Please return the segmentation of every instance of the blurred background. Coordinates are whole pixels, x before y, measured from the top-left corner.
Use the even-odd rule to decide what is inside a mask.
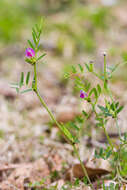
[[[47,54],[38,68],[39,86],[41,94],[56,116],[59,121],[66,122],[74,119],[76,115],[80,113],[81,109],[79,99],[79,94],[74,90],[73,81],[65,80],[64,74],[70,70],[71,65],[81,64],[85,62],[94,61],[95,67],[101,69],[103,62],[102,52],[107,51],[107,56],[108,64],[113,65],[127,62],[127,0],[35,0],[0,0],[0,162],[15,163],[34,160],[47,153],[50,149],[48,145],[53,142],[64,141],[56,128],[51,128],[52,124],[45,110],[41,108],[36,96],[32,93],[21,95],[17,95],[15,91],[8,86],[12,82],[18,82],[21,71],[27,72],[32,70],[31,66],[24,61],[25,49],[27,46],[27,39],[31,39],[31,29],[43,16],[44,20],[44,26],[40,44],[41,51]],[[127,74],[127,65],[125,64],[115,72],[112,82],[114,91],[118,97],[122,98],[122,102],[126,103],[126,98]]]

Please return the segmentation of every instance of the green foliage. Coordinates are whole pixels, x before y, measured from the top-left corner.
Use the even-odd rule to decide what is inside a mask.
[[[113,167],[118,176],[121,175],[122,177],[118,177],[122,182],[122,178],[126,176],[127,172],[127,166],[126,161],[124,163],[124,157],[126,159],[125,147],[121,153],[121,148],[126,141],[126,136],[125,134],[124,139],[121,139],[121,134],[120,129],[117,122],[118,118],[118,114],[122,111],[123,107],[119,103],[119,102],[114,100],[111,91],[109,87],[109,81],[111,78],[113,73],[119,65],[119,64],[116,65],[112,67],[108,67],[107,65],[106,58],[106,54],[104,54],[104,71],[100,73],[96,72],[94,65],[91,61],[88,65],[88,63],[85,63],[85,69],[84,68],[83,66],[77,66],[79,67],[72,66],[72,71],[71,71],[75,76],[75,81],[74,79],[75,86],[79,92],[79,90],[81,90],[87,92],[88,96],[87,98],[83,99],[83,101],[87,101],[91,106],[93,114],[95,114],[95,120],[97,121],[96,126],[102,127],[107,138],[108,142],[107,148],[106,149],[100,148],[101,149],[95,151],[95,158],[101,158],[105,160],[110,159],[110,163],[112,163],[112,167]],[[110,117],[111,118],[112,118],[116,124],[116,126],[118,130],[120,142],[119,148],[115,152],[115,148],[108,134],[106,129],[106,125]],[[88,83],[84,82],[85,70],[92,74],[97,78],[99,79],[101,83],[96,84],[96,86],[91,84],[87,81],[87,82]],[[74,129],[78,132],[82,129],[77,126],[76,121],[73,121],[73,123],[70,122],[70,126]],[[99,105],[99,99],[103,93],[104,96],[105,94],[109,96],[104,97],[105,105]],[[89,118],[89,114],[87,113],[83,110],[82,112],[84,117],[86,120]],[[117,189],[117,186],[110,185],[109,187],[105,187],[105,189]],[[119,168],[119,164],[121,164],[121,168]],[[71,79],[71,74],[69,76]]]
[[[43,28],[43,24],[44,22],[42,18],[40,23],[35,25],[35,26],[32,30],[32,32],[33,42],[29,40],[28,41],[29,46],[35,51],[36,54],[39,50],[39,47],[40,37],[42,33]],[[38,61],[43,58],[46,54],[42,54],[44,55],[39,56],[36,61]]]
[[[119,184],[110,183],[110,185],[109,186],[105,186],[104,182],[103,185],[103,190],[119,190],[119,186],[120,188]]]
[[[111,102],[106,101],[105,103],[105,107],[100,105],[98,105],[98,107],[101,111],[101,115],[104,115],[106,117],[111,116],[112,118],[116,118],[119,113],[121,112],[124,107],[123,106],[119,106],[119,102],[114,103],[116,102],[109,103]]]
[[[21,72],[20,80],[19,83],[11,83],[10,86],[11,88],[15,88],[18,94],[19,93],[23,94],[31,91],[32,91],[32,88],[28,88],[24,90],[21,90],[24,85],[24,81],[26,81],[26,86],[28,86],[30,78],[30,72],[27,73],[26,78],[25,80],[24,74],[25,73]]]
[[[108,145],[106,149],[100,148],[100,150],[99,151],[95,150],[95,158],[104,158],[102,159],[107,160],[112,154],[112,150]]]
[[[54,171],[50,173],[50,177],[52,181],[57,180],[59,176],[59,172],[55,170],[56,171]]]
[[[30,77],[30,72],[28,72],[26,78],[26,85],[28,85]]]
[[[71,133],[72,134],[76,144],[77,143],[79,142],[79,134],[83,126],[85,119],[84,117],[80,116],[76,116],[74,120],[72,121],[70,121],[63,125],[65,125],[65,126]]]
[[[127,175],[127,145],[126,144],[122,146],[120,150],[120,158],[119,156],[120,162],[120,168],[121,166],[120,174],[124,177],[126,177]]]
[[[43,178],[41,181],[37,181],[33,183],[29,183],[29,187],[33,188],[36,187],[34,188],[39,187],[45,184],[45,180],[47,180]]]
[[[20,89],[24,84],[24,74],[25,73],[21,72],[21,76],[19,84]]]
[[[37,58],[37,62],[43,58],[45,55],[46,57],[46,53],[43,53],[42,55]]]
[[[66,126],[61,124],[60,127],[60,128],[63,133],[67,138],[70,142],[75,143],[79,142],[78,141],[77,137],[76,137],[68,130]],[[74,127],[74,126],[73,125],[73,127]]]
[[[88,185],[88,181],[85,175],[83,178],[83,183],[86,185]]]

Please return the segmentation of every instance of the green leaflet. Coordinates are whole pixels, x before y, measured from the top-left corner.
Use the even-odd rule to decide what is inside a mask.
[[[26,78],[26,85],[28,85],[30,77],[30,72],[28,72]]]
[[[20,92],[21,94],[26,93],[32,91],[32,88],[28,88],[30,89],[26,89]]]
[[[66,127],[62,124],[60,124],[60,128],[61,130],[68,139],[73,143],[75,143],[75,138],[74,137]]]
[[[35,50],[34,46],[30,40],[27,41],[31,48]]]
[[[21,72],[20,83],[19,84],[20,88],[23,86],[24,82],[24,74],[25,73]]]

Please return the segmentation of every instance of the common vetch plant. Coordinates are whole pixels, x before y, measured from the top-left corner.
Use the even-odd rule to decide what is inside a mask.
[[[90,104],[92,112],[95,116],[96,126],[100,127],[103,129],[108,141],[107,148],[105,149],[101,148],[98,152],[98,150],[95,151],[95,157],[98,158],[108,159],[110,156],[112,161],[112,165],[114,165],[114,177],[120,182],[118,183],[126,182],[127,166],[126,162],[127,160],[127,155],[125,149],[126,142],[127,136],[122,137],[121,134],[120,128],[118,124],[118,116],[123,108],[119,103],[119,102],[114,99],[109,85],[109,82],[112,77],[113,72],[114,72],[118,65],[111,67],[107,66],[106,57],[106,53],[104,53],[104,63],[103,72],[99,73],[95,70],[93,62],[87,63],[83,66],[78,63],[78,67],[72,66],[72,70],[71,73],[66,73],[66,78],[71,78],[72,74],[74,78],[75,87],[79,92],[79,97],[84,101],[86,101]],[[32,31],[32,35],[33,41],[28,40],[28,47],[26,50],[25,61],[30,64],[31,67],[33,67],[33,71],[34,73],[31,88],[22,89],[23,86],[28,86],[30,79],[30,72],[28,72],[25,79],[24,73],[22,71],[19,83],[13,84],[12,83],[12,87],[16,89],[18,93],[25,93],[31,91],[35,93],[40,101],[41,105],[46,109],[51,119],[57,126],[67,141],[67,142],[71,144],[78,159],[82,167],[84,173],[91,188],[91,189],[95,190],[87,173],[87,171],[82,161],[78,152],[77,144],[79,143],[79,135],[82,129],[83,123],[85,117],[85,121],[89,118],[91,113],[87,113],[84,109],[82,112],[82,116],[76,117],[75,121],[69,122],[69,127],[65,124],[58,122],[50,109],[47,105],[43,98],[39,93],[37,77],[38,76],[37,71],[37,67],[45,55],[45,53],[39,56],[39,46],[40,38],[42,33],[43,25],[43,20],[41,20],[40,24],[36,24]],[[115,121],[117,129],[119,134],[120,143],[117,148],[113,143],[108,134],[106,127],[107,123],[111,117]],[[98,81],[100,80],[96,86],[92,86],[92,84],[85,79],[88,82],[84,82],[84,77],[80,77],[80,74],[84,76],[85,70],[86,70],[92,74],[97,77]],[[99,99],[102,94],[106,95],[104,99],[105,104],[100,106]],[[77,125],[77,121],[82,125],[79,126]],[[73,134],[73,129],[75,131]],[[124,157],[124,162],[122,161]]]
[[[82,111],[82,115],[84,115],[86,121],[91,115],[94,116],[96,123],[96,127],[101,127],[103,130],[107,139],[108,143],[106,149],[100,148],[100,150],[96,150],[95,153],[95,158],[101,158],[105,160],[110,158],[110,162],[112,167],[113,167],[113,175],[115,179],[116,180],[117,180],[119,184],[127,182],[126,176],[127,174],[127,152],[126,148],[127,142],[127,138],[126,132],[122,137],[120,127],[118,124],[118,119],[119,113],[123,110],[123,106],[117,101],[114,98],[111,91],[109,82],[112,78],[113,73],[119,65],[119,64],[116,65],[112,67],[107,65],[106,56],[107,58],[105,51],[103,55],[104,59],[103,66],[103,71],[98,73],[94,67],[94,63],[93,62],[87,63],[84,64],[84,66],[80,65],[79,63],[77,67],[72,66],[72,70],[70,73],[66,73],[66,76],[71,79],[73,74],[74,85],[75,89],[79,92],[79,95],[82,100],[87,101],[89,105],[90,104],[92,112],[88,113],[84,110]],[[107,125],[110,119],[114,120],[115,126],[118,131],[119,139],[120,142],[119,145],[115,145],[112,141],[107,131],[106,125]],[[89,72],[90,73],[96,78],[98,83],[93,85],[87,81],[89,81],[84,75],[85,71]],[[103,95],[104,105],[101,105],[100,102],[101,95]],[[85,77],[85,81],[84,83],[84,79]],[[84,77],[81,76],[83,75]]]
[[[92,189],[94,190],[94,188],[87,173],[87,171],[83,163],[80,158],[76,144],[78,143],[78,141],[77,137],[72,134],[67,128],[64,124],[58,122],[52,112],[49,108],[44,100],[41,96],[39,92],[37,80],[37,66],[45,55],[45,53],[44,53],[41,55],[38,54],[39,50],[39,47],[40,37],[42,33],[43,25],[43,20],[41,20],[40,24],[36,24],[35,26],[32,30],[32,35],[33,41],[28,40],[28,47],[26,50],[25,61],[30,64],[33,68],[34,74],[31,88],[27,88],[24,90],[22,90],[22,88],[25,84],[26,86],[29,84],[30,78],[30,72],[27,73],[26,78],[25,77],[23,72],[21,73],[20,82],[15,84],[13,83],[11,86],[16,89],[17,92],[22,94],[27,92],[32,91],[36,94],[42,105],[47,111],[51,119],[57,126],[61,132],[62,135],[64,136],[68,143],[70,143],[73,147],[75,153],[77,157],[78,158],[84,172],[85,177],[86,176],[89,183]]]

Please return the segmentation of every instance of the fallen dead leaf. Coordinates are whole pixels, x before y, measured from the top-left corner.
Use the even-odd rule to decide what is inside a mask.
[[[99,159],[92,159],[94,160],[90,160],[86,163],[84,165],[91,180],[93,180],[99,176],[101,176],[107,174],[111,172],[111,167],[110,169],[109,164],[107,160]],[[66,173],[66,177],[64,177],[68,180],[72,180],[74,178],[82,178],[84,177],[84,173],[82,168],[80,164],[76,164]]]

